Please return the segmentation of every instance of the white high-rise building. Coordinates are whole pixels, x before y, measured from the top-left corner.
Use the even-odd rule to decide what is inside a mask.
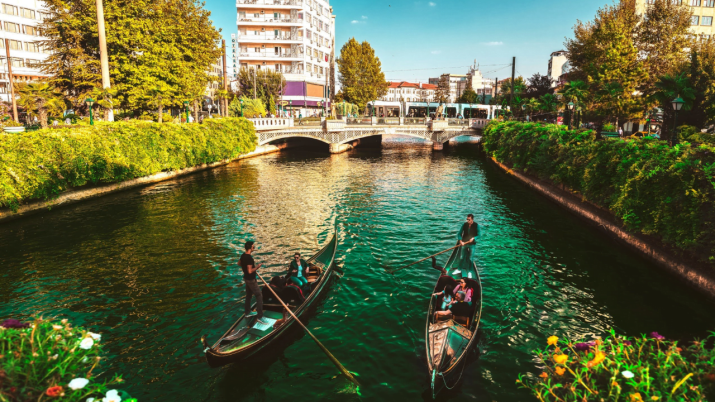
[[[10,57],[10,64],[15,82],[33,82],[48,76],[40,71],[39,63],[47,58],[48,54],[37,43],[43,39],[39,34],[37,27],[48,14],[43,2],[39,0],[3,0],[0,4],[0,59],[0,98],[4,101],[10,101],[10,97],[7,52],[5,39],[9,41]]]
[[[237,0],[237,19],[238,35],[232,35],[233,65],[234,77],[242,67],[252,69],[259,73],[262,68],[282,72],[286,79],[286,85],[282,100],[290,103],[293,109],[320,109],[332,94],[328,89],[333,83],[335,52],[335,17],[327,0]]]

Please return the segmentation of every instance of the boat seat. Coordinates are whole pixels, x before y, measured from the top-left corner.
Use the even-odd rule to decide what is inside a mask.
[[[320,277],[322,273],[322,269],[316,265],[312,264],[309,265],[309,270],[308,274],[306,278],[307,279],[309,283],[313,283],[317,281]]]
[[[290,306],[297,306],[303,303],[305,299],[301,289],[294,285],[295,284],[291,284],[286,286],[279,294],[283,302]]]
[[[453,315],[453,317],[452,319],[459,324],[464,326],[468,328],[469,326],[470,318],[466,316],[461,316]]]

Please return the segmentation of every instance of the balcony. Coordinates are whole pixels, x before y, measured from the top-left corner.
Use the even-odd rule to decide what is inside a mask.
[[[291,41],[302,42],[302,37],[298,37],[298,35],[292,35],[287,32],[285,32],[277,36],[272,32],[270,33],[264,33],[256,35],[252,34],[239,34],[238,37],[239,42],[248,43],[252,42],[273,41]]]
[[[303,56],[298,52],[287,52],[277,53],[273,50],[264,50],[266,51],[254,52],[243,52],[239,53],[239,57],[242,62],[249,59],[274,60],[282,60],[295,59],[302,60]]]
[[[237,0],[236,5],[237,7],[246,6],[263,6],[292,7],[302,7],[304,1],[300,0]]]
[[[267,15],[260,17],[247,17],[241,18],[240,16],[237,20],[237,26],[252,25],[290,25],[292,24],[298,26],[303,24],[304,20],[299,18],[291,18],[287,16],[280,18],[275,18],[271,15]]]

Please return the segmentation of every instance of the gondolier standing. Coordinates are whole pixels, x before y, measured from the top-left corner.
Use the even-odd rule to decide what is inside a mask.
[[[256,272],[263,264],[256,265],[251,253],[255,250],[255,244],[252,240],[245,243],[245,251],[240,258],[240,263],[243,273],[243,277],[246,287],[245,313],[247,317],[257,315],[257,322],[261,324],[267,324],[262,321],[263,315],[263,302],[262,293],[257,283]],[[257,300],[257,305],[256,312],[252,312],[251,309],[252,296],[255,296]]]
[[[458,245],[464,246],[461,250],[461,257],[470,260],[474,254],[476,242],[476,239],[479,235],[479,225],[474,220],[474,215],[468,213],[466,222],[462,226],[457,236],[458,241]],[[466,276],[468,278],[473,278],[477,275],[469,271]],[[453,275],[459,274],[462,271],[454,270]]]

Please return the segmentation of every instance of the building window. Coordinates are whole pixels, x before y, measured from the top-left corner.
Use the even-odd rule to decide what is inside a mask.
[[[3,13],[10,15],[19,15],[18,11],[18,7],[6,4],[4,4],[3,3],[2,8]]]
[[[12,67],[16,67],[21,68],[25,67],[25,64],[23,59],[15,58],[11,58],[11,61]]]
[[[245,19],[246,17],[246,12],[244,11],[240,11],[239,14],[239,18],[241,19]]]
[[[11,50],[18,50],[22,51],[23,49],[22,42],[14,40],[9,40],[9,45]]]
[[[42,21],[46,20],[50,18],[50,14],[45,12],[40,12],[42,11],[38,12],[39,16],[39,19]]]
[[[26,66],[29,68],[40,68],[41,61],[39,60],[27,59],[26,62]]]
[[[709,16],[703,16],[702,19],[702,23],[701,25],[707,26],[711,26],[713,21],[713,17]]]
[[[13,23],[9,22],[5,22],[5,29],[7,32],[20,33],[20,25],[18,24]]]
[[[706,7],[715,7],[715,0],[705,0],[703,5]]]
[[[36,16],[35,11],[33,10],[23,8],[22,7],[21,12],[22,17],[35,20]]]
[[[700,6],[701,4],[701,0],[691,0],[691,6]]]
[[[26,26],[28,25],[24,26],[25,30],[25,34],[35,36],[39,36],[39,32],[37,27],[33,26]]]
[[[691,25],[699,25],[699,16],[692,16],[691,19]]]

